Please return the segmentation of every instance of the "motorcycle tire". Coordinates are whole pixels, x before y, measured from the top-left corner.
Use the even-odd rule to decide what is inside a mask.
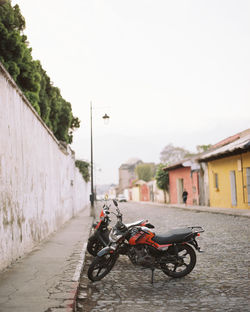
[[[87,251],[93,256],[97,256],[97,253],[102,249],[105,247],[103,243],[95,237],[93,236],[89,238],[87,246]]]
[[[191,246],[185,244],[183,245],[179,245],[177,246],[178,250],[178,257],[176,257],[176,256],[173,249],[168,250],[168,255],[174,259],[169,261],[169,260],[164,263],[161,263],[161,268],[164,273],[169,276],[175,278],[180,278],[185,276],[191,272],[195,266],[196,262],[196,254],[194,250]]]
[[[93,261],[90,266],[88,270],[88,277],[91,281],[96,282],[94,281],[99,281],[103,278],[108,274],[115,264],[118,257],[118,255],[116,255],[108,253],[100,257],[97,256]]]

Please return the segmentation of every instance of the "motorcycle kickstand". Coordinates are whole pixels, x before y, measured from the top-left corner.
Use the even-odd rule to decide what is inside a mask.
[[[154,282],[154,272],[155,268],[153,266],[151,269],[152,274],[151,277],[151,284],[155,283]]]

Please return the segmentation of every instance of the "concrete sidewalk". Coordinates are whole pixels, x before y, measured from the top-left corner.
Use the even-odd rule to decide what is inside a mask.
[[[166,207],[173,208],[188,210],[200,212],[206,212],[218,214],[224,214],[233,216],[237,216],[246,217],[250,218],[250,209],[244,209],[224,208],[220,208],[205,206],[194,206],[182,204],[166,204],[151,202],[139,202],[143,204],[148,204],[162,206]]]
[[[81,272],[84,260],[87,242],[92,224],[92,219],[89,215],[89,210],[87,209],[66,223],[63,227],[34,249],[33,251],[0,274],[0,312],[69,312],[73,311]]]
[[[17,262],[0,274],[0,312],[70,312],[74,311],[76,296],[78,288],[80,276],[83,266],[87,242],[92,224],[92,219],[89,215],[88,209],[66,223],[59,231],[49,237],[48,240],[42,243],[38,246],[29,254]],[[216,213],[250,218],[250,210],[223,208],[215,208],[204,206],[186,206],[182,204],[171,205],[169,204],[160,204],[152,202],[140,202],[143,204],[148,204],[192,211]]]
[[[183,204],[179,204],[181,205],[169,205],[176,208],[177,208],[189,210],[202,212],[206,212],[218,214],[224,214],[233,216],[237,216],[246,217],[250,218],[250,209],[244,209],[226,208],[220,208],[205,206],[186,206]]]

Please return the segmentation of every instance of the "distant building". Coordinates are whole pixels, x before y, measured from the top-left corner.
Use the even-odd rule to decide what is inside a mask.
[[[169,184],[170,204],[183,203],[182,194],[184,189],[188,192],[187,205],[209,205],[212,207],[220,207],[250,209],[250,129],[241,132],[227,138],[211,146],[209,150],[189,158],[182,160],[163,169],[169,172]]]
[[[135,201],[149,201],[150,199],[149,187],[148,186],[146,182],[142,180],[138,180],[133,184],[132,191],[132,200]]]
[[[169,166],[164,169],[168,171],[169,175],[169,179],[170,203],[173,204],[179,204],[183,203],[182,194],[185,189],[188,193],[187,202],[188,205],[196,205],[200,204],[199,199],[200,194],[199,193],[199,172],[200,166],[192,159],[185,159],[177,163]]]
[[[165,196],[163,191],[157,187],[157,183],[156,180],[151,180],[153,181],[149,181],[147,184],[149,188],[149,193],[150,199],[149,199],[151,202],[166,203],[164,202],[169,203],[169,194],[167,190],[165,192]]]
[[[246,209],[250,209],[250,129],[247,130],[225,139],[212,147],[213,148],[199,158],[200,163],[206,163],[208,170],[210,201],[210,205],[213,207],[225,207]]]
[[[136,176],[135,169],[137,165],[142,163],[142,161],[140,159],[136,158],[131,158],[125,163],[120,166],[119,171],[119,193],[123,193],[123,191],[131,186],[133,179],[134,181],[137,177]]]

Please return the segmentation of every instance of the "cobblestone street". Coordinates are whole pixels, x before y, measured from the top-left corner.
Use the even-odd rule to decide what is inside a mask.
[[[85,267],[82,274],[77,303],[77,312],[100,311],[134,312],[145,311],[167,311],[171,312],[178,311],[250,311],[250,223],[248,218],[202,212],[193,212],[185,210],[162,207],[145,204],[124,203],[119,205],[123,215],[123,221],[126,223],[145,218],[155,225],[155,233],[163,233],[174,227],[201,225],[205,230],[197,240],[204,253],[197,253],[197,262],[193,271],[185,277],[180,279],[172,279],[159,270],[155,271],[154,285],[150,283],[151,271],[134,265],[125,256],[121,256],[111,272],[102,281],[93,283],[87,277],[87,270],[93,258],[87,254]],[[111,216],[115,221],[115,216]]]

